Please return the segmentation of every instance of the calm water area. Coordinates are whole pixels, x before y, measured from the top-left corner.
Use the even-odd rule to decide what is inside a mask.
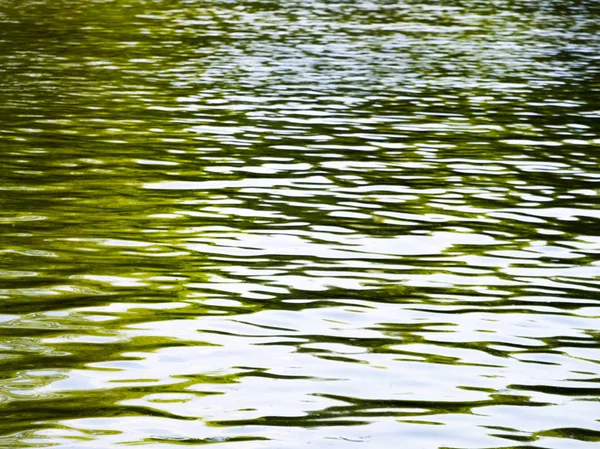
[[[585,0],[0,0],[0,449],[44,448],[79,449],[226,447],[245,449],[353,448],[462,449],[592,449],[600,443],[600,1]]]

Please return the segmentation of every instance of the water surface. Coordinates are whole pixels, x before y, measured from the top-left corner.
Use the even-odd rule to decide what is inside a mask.
[[[235,0],[26,0],[0,0],[0,447],[9,448],[107,449],[128,446],[162,449],[210,444],[239,448],[503,448],[586,449],[600,442],[600,199],[600,9],[597,1]]]

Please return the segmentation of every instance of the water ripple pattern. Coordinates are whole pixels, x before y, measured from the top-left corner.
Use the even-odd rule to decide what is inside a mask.
[[[216,445],[243,449],[354,448],[471,448],[590,449],[600,441],[600,4],[595,0],[37,0],[0,0],[0,448],[114,449],[129,446],[159,449]]]

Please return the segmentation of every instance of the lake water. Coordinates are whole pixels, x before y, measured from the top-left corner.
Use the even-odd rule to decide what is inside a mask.
[[[500,448],[587,449],[600,442],[600,3],[595,0],[162,0],[0,0],[0,448],[197,448],[206,444],[243,449],[354,448]]]

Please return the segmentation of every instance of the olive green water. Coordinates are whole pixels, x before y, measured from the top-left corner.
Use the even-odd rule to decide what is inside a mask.
[[[348,448],[593,448],[600,440],[600,5],[597,1],[271,0],[0,0],[0,448],[200,447],[206,444],[245,449]]]

